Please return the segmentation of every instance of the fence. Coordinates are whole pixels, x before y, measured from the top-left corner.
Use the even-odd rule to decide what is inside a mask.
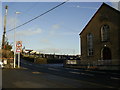
[[[99,60],[93,61],[87,60],[83,60],[78,63],[76,64],[68,64],[64,66],[69,67],[80,68],[87,69],[94,69],[107,70],[120,70],[120,60]]]
[[[89,61],[81,61],[81,64],[79,65],[86,65],[88,69],[89,68],[93,68],[94,67],[98,69],[101,69],[106,70],[104,69],[109,70],[120,70],[120,60],[115,59],[117,60],[114,59],[112,60],[103,60]]]

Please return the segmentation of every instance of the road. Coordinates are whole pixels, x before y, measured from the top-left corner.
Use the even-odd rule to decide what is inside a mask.
[[[22,70],[8,70],[5,72],[6,70],[3,70],[3,74],[7,75],[7,73],[12,72],[17,74],[11,75],[11,77],[13,77],[15,81],[12,80],[8,78],[12,83],[11,84],[14,82],[14,85],[6,84],[7,83],[11,83],[6,81],[8,81],[7,79],[3,79],[3,87],[17,87],[22,88],[20,87],[33,88],[53,88],[120,88],[119,86],[120,78],[120,73],[115,71],[113,72],[97,71],[83,70],[79,69],[65,68],[61,65],[63,64],[37,64],[33,63],[23,60],[21,60],[21,66],[25,68]],[[9,77],[7,76],[3,76],[3,78]],[[16,76],[20,78],[15,78],[15,77]],[[20,81],[24,81],[25,82],[20,82]]]

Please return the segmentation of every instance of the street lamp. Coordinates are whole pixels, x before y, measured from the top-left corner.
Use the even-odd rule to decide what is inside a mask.
[[[16,59],[16,38],[15,40],[16,36],[16,33],[15,32],[16,26],[17,14],[20,14],[22,12],[15,12],[15,16],[14,27],[14,67],[15,69]]]

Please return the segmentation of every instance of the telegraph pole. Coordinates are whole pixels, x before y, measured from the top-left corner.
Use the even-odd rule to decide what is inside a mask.
[[[5,41],[6,29],[6,19],[8,11],[8,6],[6,4],[5,8],[6,12],[5,10],[4,22],[4,29],[2,41],[2,49],[5,49]]]

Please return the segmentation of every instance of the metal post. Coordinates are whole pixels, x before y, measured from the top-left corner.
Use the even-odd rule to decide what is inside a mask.
[[[15,32],[16,26],[17,14],[20,14],[20,12],[15,12],[15,16],[14,27],[14,69],[16,65],[16,42],[15,37],[16,39],[16,33]]]
[[[14,23],[14,69],[16,65],[16,43],[15,36],[15,32],[16,22],[15,20]],[[15,19],[16,21],[16,13],[15,15]]]
[[[20,51],[18,54],[18,68],[20,68]]]
[[[14,69],[16,65],[16,54],[15,43],[14,44]]]

